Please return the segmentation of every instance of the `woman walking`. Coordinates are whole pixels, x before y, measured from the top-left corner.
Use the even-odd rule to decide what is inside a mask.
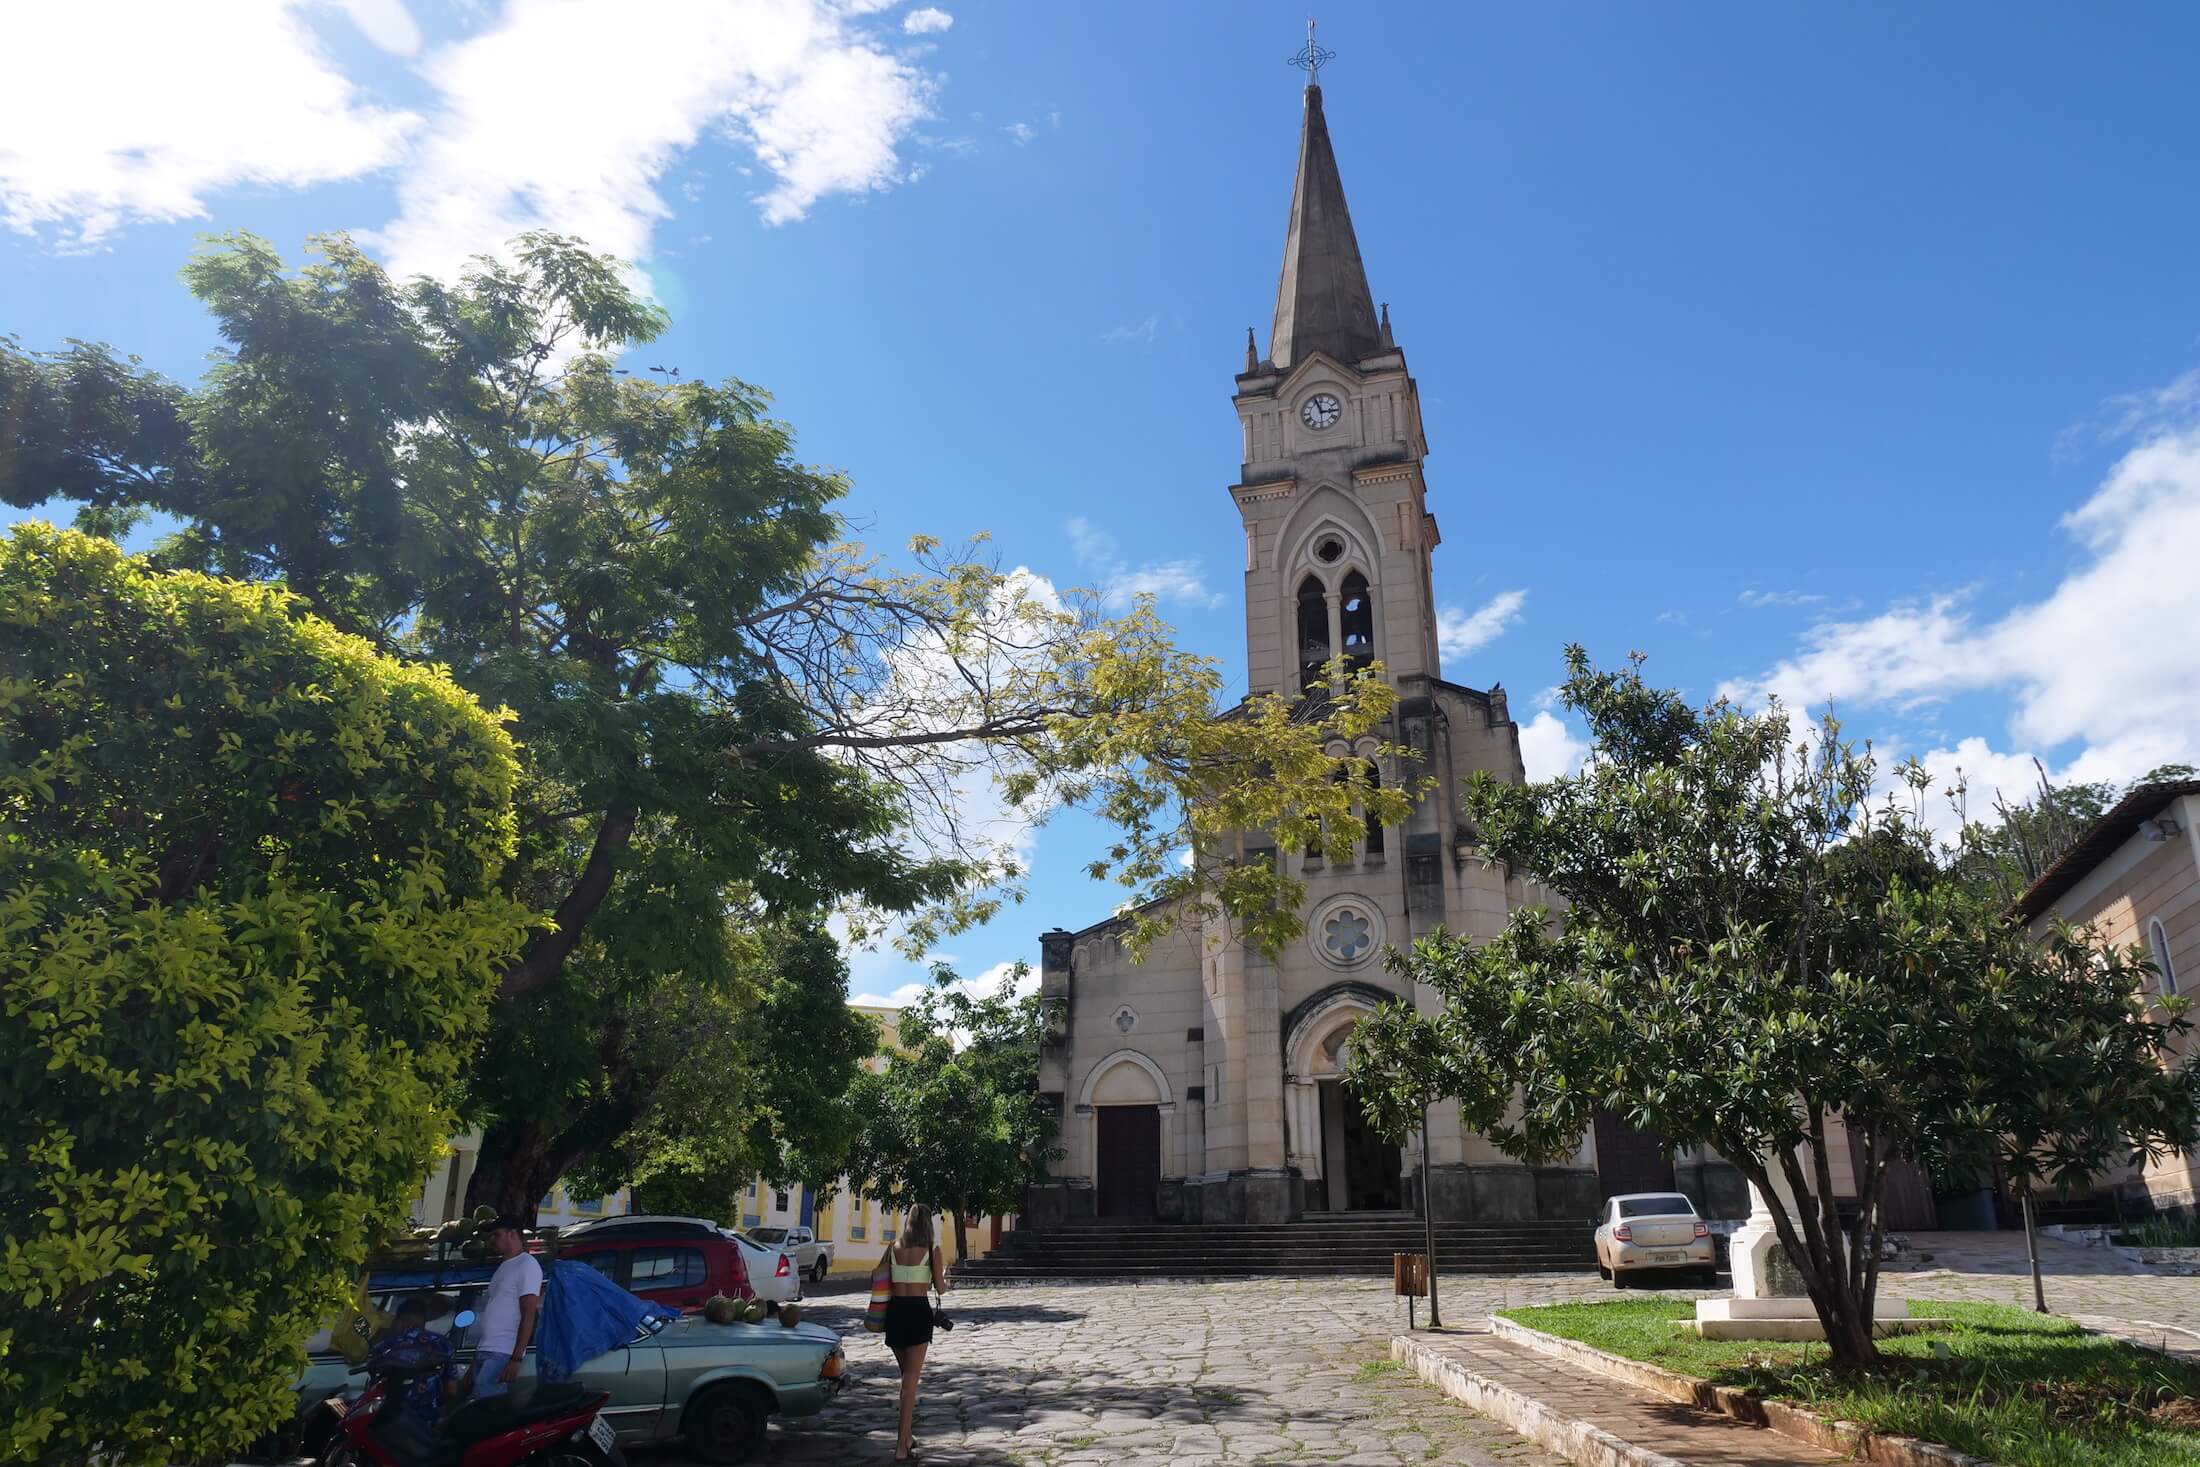
[[[939,1250],[935,1242],[932,1210],[921,1204],[910,1208],[898,1241],[886,1249],[877,1271],[887,1273],[891,1287],[885,1322],[885,1340],[895,1357],[901,1373],[896,1461],[910,1461],[914,1455],[913,1422],[920,1377],[933,1332],[933,1304],[927,1293],[945,1291],[946,1283]]]

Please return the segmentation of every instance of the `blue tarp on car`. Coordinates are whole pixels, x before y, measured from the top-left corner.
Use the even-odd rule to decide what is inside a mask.
[[[643,1326],[655,1329],[679,1317],[679,1312],[644,1300],[621,1287],[587,1264],[564,1260],[553,1263],[545,1274],[539,1322],[535,1338],[538,1380],[564,1380],[590,1360],[629,1343]]]

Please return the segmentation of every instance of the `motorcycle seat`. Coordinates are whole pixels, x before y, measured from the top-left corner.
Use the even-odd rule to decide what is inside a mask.
[[[539,1385],[529,1390],[516,1389],[506,1395],[464,1402],[444,1420],[440,1431],[443,1447],[461,1449],[531,1422],[571,1414],[584,1408],[597,1393],[574,1381],[550,1385]]]

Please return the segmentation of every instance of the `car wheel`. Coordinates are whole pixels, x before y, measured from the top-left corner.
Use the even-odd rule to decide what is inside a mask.
[[[1615,1290],[1621,1290],[1628,1287],[1625,1274],[1615,1266],[1610,1272],[1611,1281]]]
[[[1613,1276],[1612,1271],[1600,1261],[1597,1266],[1597,1271],[1601,1279],[1610,1280]]]
[[[578,1443],[564,1443],[550,1453],[530,1460],[534,1467],[626,1467],[626,1460],[616,1441],[609,1449],[600,1449],[585,1434]]]
[[[828,1276],[828,1261],[821,1256],[814,1265],[811,1276],[814,1284],[822,1284]]]
[[[742,1382],[728,1382],[705,1389],[688,1407],[682,1424],[687,1444],[696,1455],[711,1463],[738,1463],[750,1460],[763,1443],[771,1404],[758,1387]]]
[[[1698,1270],[1698,1277],[1701,1288],[1716,1288],[1718,1270],[1715,1265],[1705,1265]]]

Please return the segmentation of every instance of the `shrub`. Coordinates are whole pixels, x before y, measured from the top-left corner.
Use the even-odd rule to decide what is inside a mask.
[[[482,1024],[498,967],[518,949],[529,919],[496,884],[513,842],[514,756],[506,730],[438,669],[403,665],[303,614],[283,590],[156,570],[106,542],[30,523],[0,542],[0,1326],[0,1461],[177,1462],[233,1450],[281,1421],[305,1339],[375,1241],[393,1227],[445,1130],[458,1060]]]

